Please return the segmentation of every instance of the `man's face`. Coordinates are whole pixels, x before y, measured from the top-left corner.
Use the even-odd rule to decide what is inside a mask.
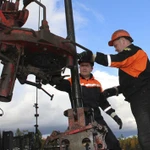
[[[85,77],[89,77],[91,72],[92,72],[93,68],[90,63],[82,62],[84,63],[80,63],[80,68],[79,66],[80,72],[80,73],[83,77],[87,78]]]
[[[113,45],[115,49],[118,53],[123,51],[123,50],[126,46],[125,45],[124,38],[120,38],[116,40],[113,42]]]

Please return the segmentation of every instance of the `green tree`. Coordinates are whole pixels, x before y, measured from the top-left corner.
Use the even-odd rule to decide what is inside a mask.
[[[22,131],[18,128],[17,129],[15,133],[15,136],[23,136],[24,135]]]
[[[136,136],[125,138],[122,134],[118,139],[123,150],[141,150],[141,149],[139,145],[137,136]]]

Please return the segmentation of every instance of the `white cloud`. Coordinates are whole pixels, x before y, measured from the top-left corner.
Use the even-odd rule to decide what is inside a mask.
[[[97,71],[93,71],[95,72],[93,73],[96,79],[99,80],[102,85],[103,89],[109,88],[115,86],[119,85],[118,78],[117,76],[111,75],[106,72],[101,72],[103,71],[95,70]]]
[[[79,2],[75,2],[75,6],[77,7],[74,7],[80,11],[80,13],[83,13],[83,11],[87,12],[85,14],[87,13],[92,14],[93,17],[97,19],[95,20],[101,21],[99,22],[104,22],[104,16],[100,13],[90,7],[90,8],[85,5],[84,4]],[[86,21],[88,24],[88,21],[91,21],[87,19]]]
[[[43,0],[42,3],[43,4],[46,6],[46,19],[48,23],[50,31],[55,34],[57,35],[66,36],[66,28],[65,17],[64,8],[61,4],[57,9],[57,4],[61,2],[60,0],[50,0],[52,1],[47,0]],[[24,26],[26,28],[31,28],[38,31],[39,23],[41,27],[41,22],[43,19],[43,9],[41,6],[39,10],[39,5],[38,5],[34,2],[33,2],[25,8],[29,10],[29,16],[27,21]],[[39,15],[39,11],[40,13],[40,18]]]

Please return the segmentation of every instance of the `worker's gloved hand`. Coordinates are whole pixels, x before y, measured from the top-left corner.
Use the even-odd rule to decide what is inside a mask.
[[[80,52],[82,53],[77,54],[78,59],[80,60],[84,57],[90,58],[88,59],[91,60],[93,59],[93,55],[92,51],[88,50],[89,51]]]
[[[54,75],[53,77],[52,75],[50,82],[49,80],[49,84],[53,86],[56,85],[58,86],[64,79],[64,78],[68,76],[68,75],[63,76],[59,75]]]
[[[123,124],[121,119],[118,117],[118,115],[115,113],[115,110],[109,106],[108,108],[106,108],[106,111],[104,110],[109,115],[114,119],[119,126],[119,129],[121,129]],[[109,107],[110,107],[110,108]],[[109,109],[108,108],[109,108]]]
[[[119,129],[122,129],[123,124],[122,121],[118,116],[119,115],[115,115],[113,118],[119,126]]]
[[[62,76],[61,76],[55,75],[57,76],[52,76],[51,81],[48,83],[53,86],[53,85],[57,85],[60,84],[61,80],[63,79]]]
[[[111,87],[113,88],[109,88],[103,91],[103,94],[105,97],[106,98],[113,96],[116,96],[114,95],[118,96],[119,92],[118,88],[116,87]]]

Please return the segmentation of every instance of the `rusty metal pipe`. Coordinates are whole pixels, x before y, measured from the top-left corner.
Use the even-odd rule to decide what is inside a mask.
[[[79,78],[78,67],[77,59],[75,56],[74,61],[74,65],[71,69],[72,86],[72,94],[73,108],[83,107],[82,100],[81,87],[79,82]],[[64,0],[65,6],[66,21],[67,29],[67,35],[70,39],[71,41],[75,42],[75,38],[74,25],[73,16],[72,5],[72,1],[70,0]],[[76,51],[76,46],[75,49]]]
[[[34,1],[43,8],[43,20],[46,20],[46,8],[43,4],[36,0]]]

